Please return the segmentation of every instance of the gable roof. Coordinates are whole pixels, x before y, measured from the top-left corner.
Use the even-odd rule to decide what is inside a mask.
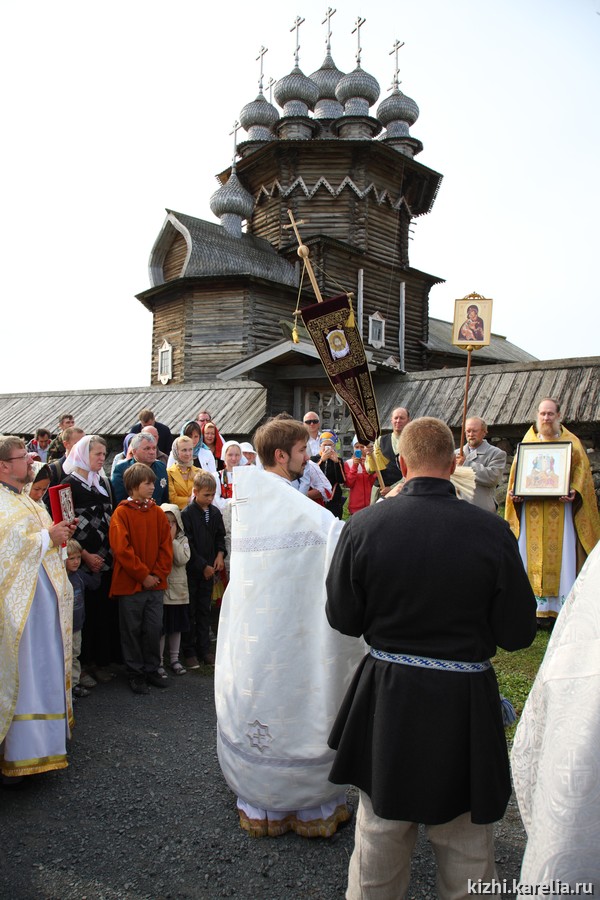
[[[290,286],[297,285],[296,268],[281,257],[269,242],[248,233],[242,233],[240,237],[234,237],[225,230],[222,225],[167,209],[167,217],[151,252],[150,263],[150,278],[153,288],[165,282],[161,267],[177,233],[183,235],[187,244],[187,255],[179,277],[221,276],[234,274],[254,276]]]
[[[423,345],[432,353],[464,359],[466,365],[467,351],[452,344],[453,323],[429,317],[429,340]],[[513,362],[525,362],[536,361],[536,357],[509,341],[504,336],[492,333],[489,345],[476,351],[477,359],[493,361],[497,360],[508,363]]]
[[[60,413],[72,412],[76,423],[89,434],[96,433],[108,436],[125,434],[138,420],[138,413],[145,408],[152,409],[159,421],[167,425],[177,435],[182,424],[195,416],[200,409],[206,408],[216,417],[219,430],[226,434],[250,434],[266,413],[267,390],[261,385],[252,381],[227,381],[179,385],[92,390],[0,395],[0,434],[31,434],[40,426],[55,431]]]
[[[565,422],[574,424],[600,422],[600,357],[579,358],[494,365],[471,368],[468,404],[469,415],[482,416],[489,425],[525,428],[531,424],[540,400],[545,397],[555,397],[560,402]],[[409,409],[411,417],[432,416],[440,418],[453,428],[461,428],[466,373],[466,369],[442,369],[407,374],[391,382],[376,386],[375,390],[381,422],[387,428],[393,408],[401,405]]]

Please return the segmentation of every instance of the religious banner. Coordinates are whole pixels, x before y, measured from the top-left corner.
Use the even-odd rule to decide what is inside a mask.
[[[350,412],[358,439],[365,444],[373,442],[380,434],[380,425],[371,375],[360,334],[354,323],[354,317],[348,296],[343,294],[306,307],[301,313],[304,324],[312,339],[331,384],[335,391],[346,404]]]

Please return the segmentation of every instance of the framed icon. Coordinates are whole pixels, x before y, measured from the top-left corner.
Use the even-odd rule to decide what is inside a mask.
[[[568,495],[570,488],[571,455],[572,447],[571,442],[545,442],[522,442],[518,444],[514,489],[514,495],[524,497],[559,497]]]
[[[493,301],[476,294],[472,294],[464,298],[455,300],[455,307],[452,344],[463,347],[469,346],[479,347],[489,345],[491,337],[491,322]]]

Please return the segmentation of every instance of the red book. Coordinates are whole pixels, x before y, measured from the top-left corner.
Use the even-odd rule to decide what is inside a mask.
[[[64,521],[71,522],[75,517],[75,511],[73,502],[72,493],[70,485],[61,485],[51,486],[48,490],[50,501],[51,513],[54,524],[58,524]],[[66,541],[61,546],[61,557],[66,560]]]

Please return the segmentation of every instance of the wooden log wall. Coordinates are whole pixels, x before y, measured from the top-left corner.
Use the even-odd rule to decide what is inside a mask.
[[[193,288],[188,300],[185,340],[185,381],[192,382],[215,376],[247,354],[247,338],[250,328],[248,289],[241,282],[236,282],[214,283],[211,287]]]
[[[358,269],[364,269],[364,338],[368,338],[368,317],[378,311],[386,318],[385,347],[374,351],[375,360],[383,361],[391,355],[399,356],[399,303],[401,282],[405,281],[405,364],[408,369],[423,369],[428,364],[422,342],[427,340],[428,294],[434,278],[408,269],[408,230],[412,216],[402,198],[420,212],[435,195],[440,176],[404,157],[370,142],[308,142],[278,143],[262,151],[256,161],[251,155],[240,164],[243,179],[258,201],[249,228],[255,234],[268,240],[293,261],[296,245],[292,232],[283,227],[289,223],[288,207],[302,223],[300,232],[304,240],[325,236],[355,249],[360,256],[342,248],[317,251],[315,241],[310,241],[312,254],[317,253],[314,261],[328,273],[317,276],[324,295],[339,292],[336,281],[356,291]],[[353,181],[339,190],[346,176]],[[326,177],[329,187],[318,181]]]
[[[158,384],[158,350],[165,339],[173,346],[172,370],[173,374],[172,383],[183,383],[185,379],[184,353],[185,319],[186,301],[184,295],[177,298],[159,301],[154,308],[153,315],[152,354],[151,365],[151,384]]]
[[[164,280],[167,281],[179,277],[183,269],[187,252],[187,242],[182,234],[178,233],[174,239],[172,244],[166,255],[163,267]]]

